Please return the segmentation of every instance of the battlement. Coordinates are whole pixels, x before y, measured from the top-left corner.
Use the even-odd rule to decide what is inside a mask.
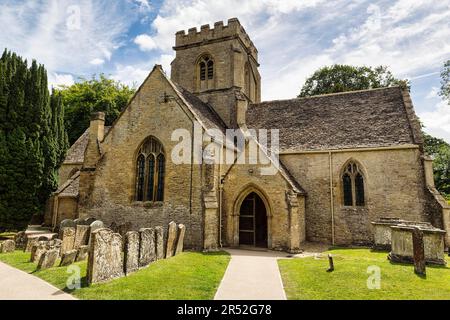
[[[184,47],[217,40],[222,40],[229,38],[238,37],[256,60],[258,52],[250,38],[237,18],[232,18],[228,20],[228,24],[224,25],[223,21],[214,22],[214,28],[210,28],[210,24],[202,25],[199,32],[196,27],[190,28],[186,34],[185,30],[178,31],[176,34],[176,42],[174,50],[178,50]]]

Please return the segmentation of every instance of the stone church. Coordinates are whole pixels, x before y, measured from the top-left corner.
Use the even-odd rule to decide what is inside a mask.
[[[275,101],[261,101],[261,77],[258,70],[258,51],[238,20],[234,18],[225,23],[217,21],[212,28],[208,25],[177,32],[175,47],[176,56],[171,66],[171,78],[167,77],[161,66],[156,65],[113,125],[106,128],[104,114],[94,114],[89,128],[70,149],[60,172],[60,186],[48,202],[45,223],[56,227],[63,218],[94,217],[108,224],[126,224],[132,229],[167,224],[172,220],[186,225],[186,245],[194,249],[212,250],[225,246],[252,246],[295,252],[307,241],[341,245],[370,244],[373,240],[372,221],[382,217],[393,217],[416,221],[427,221],[438,227],[450,230],[449,220],[450,210],[434,187],[431,160],[424,155],[421,128],[408,91],[399,87],[394,87]],[[245,134],[250,129],[279,129],[279,165],[273,175],[263,175],[259,172],[267,165],[253,162],[176,164],[172,160],[172,151],[179,142],[172,138],[173,131],[181,128],[195,136],[196,124],[200,124],[201,133],[239,129]],[[247,134],[244,151],[255,136]],[[221,141],[214,141],[222,148]]]

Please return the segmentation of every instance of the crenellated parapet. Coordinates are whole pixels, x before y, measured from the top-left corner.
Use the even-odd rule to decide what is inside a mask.
[[[230,39],[239,38],[246,48],[256,61],[258,60],[258,52],[252,41],[251,41],[249,36],[237,18],[232,18],[228,20],[228,24],[224,25],[223,21],[215,22],[214,24],[214,28],[210,28],[210,24],[202,25],[199,32],[196,27],[190,28],[186,34],[185,30],[179,31],[176,34],[176,42],[174,50],[178,50],[193,45],[197,45],[201,43],[206,43],[210,42],[223,41],[228,38]]]

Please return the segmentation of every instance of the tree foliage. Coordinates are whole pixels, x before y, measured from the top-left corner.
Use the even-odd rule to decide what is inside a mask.
[[[322,94],[326,94],[377,88],[393,86],[397,85],[410,88],[408,80],[404,80],[396,79],[386,66],[371,67],[344,65],[334,64],[336,65],[322,67],[307,79],[301,90],[299,97],[304,97]]]
[[[117,81],[106,78],[102,73],[98,79],[94,76],[89,80],[81,78],[80,81],[71,86],[63,86],[60,91],[65,109],[65,117],[66,125],[69,135],[69,140],[70,144],[74,143],[84,132],[89,126],[91,113],[100,111],[105,112],[106,120],[105,118],[106,125],[111,125],[126,106],[135,91],[135,90]]]
[[[0,59],[0,231],[7,230],[17,230],[25,228],[33,214],[42,214],[45,203],[52,191],[56,190],[57,182],[57,169],[64,158],[68,146],[68,142],[63,119],[63,108],[61,102],[57,95],[50,96],[48,89],[46,69],[34,61],[28,66],[27,61],[6,49]]]
[[[439,91],[440,96],[447,100],[450,105],[450,60],[447,60],[444,64],[443,70],[441,72],[441,84],[440,93]]]
[[[426,153],[434,158],[433,164],[434,172],[434,176],[436,188],[448,198],[450,198],[450,145],[442,139],[436,138],[424,133],[424,141],[425,139],[424,147]]]

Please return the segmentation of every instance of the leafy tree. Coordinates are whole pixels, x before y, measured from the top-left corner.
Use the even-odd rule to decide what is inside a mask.
[[[441,73],[441,86],[439,94],[445,99],[447,99],[449,104],[450,104],[450,60],[448,60],[444,63],[444,67]]]
[[[304,97],[316,95],[368,89],[385,87],[399,85],[409,88],[409,80],[404,80],[396,79],[386,66],[373,67],[344,65],[334,64],[336,65],[322,67],[307,79],[301,90],[299,97]]]
[[[106,120],[105,118],[106,125],[111,125],[126,106],[135,91],[135,90],[117,81],[107,78],[101,73],[98,79],[94,76],[89,80],[81,78],[80,81],[70,86],[65,86],[61,87],[60,91],[65,109],[65,117],[66,125],[69,135],[69,141],[71,145],[80,137],[89,126],[91,112],[105,112]]]
[[[67,150],[67,135],[64,127],[63,110],[60,100],[57,96],[49,96],[47,84],[47,76],[45,68],[33,61],[29,68],[27,62],[14,53],[5,50],[0,59],[0,231],[24,229],[33,215],[38,214],[42,215],[46,200],[57,185],[57,170]]]
[[[434,159],[433,165],[434,169],[434,176],[435,180],[436,188],[448,198],[450,199],[450,144],[441,139],[433,137],[425,133],[424,134],[424,138],[425,142],[424,144],[425,152],[433,157]]]

